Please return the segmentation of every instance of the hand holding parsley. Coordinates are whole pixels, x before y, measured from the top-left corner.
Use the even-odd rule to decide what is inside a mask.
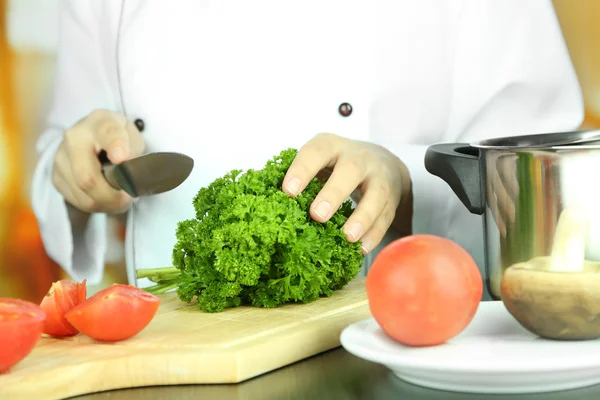
[[[138,278],[146,277],[158,284],[145,290],[154,293],[162,293],[175,288],[180,299],[189,303],[196,297],[199,308],[206,312],[220,312],[227,308],[248,305],[260,307],[272,307],[291,302],[309,303],[342,288],[359,273],[364,258],[360,242],[347,240],[343,228],[353,210],[351,200],[340,200],[337,211],[329,214],[326,222],[314,221],[309,209],[324,185],[318,178],[303,176],[302,192],[292,197],[282,191],[283,180],[298,152],[289,148],[267,162],[263,170],[233,170],[200,190],[193,200],[196,217],[179,222],[176,232],[177,241],[173,250],[173,268],[138,270]]]
[[[408,170],[401,160],[383,147],[370,143],[347,139],[333,134],[320,134],[304,145],[291,165],[284,180],[283,189],[292,196],[300,193],[312,178],[324,170],[329,170],[330,175],[327,182],[311,205],[310,212],[314,220],[322,222],[327,221],[344,201],[351,195],[359,204],[344,226],[344,231],[352,242],[361,241],[363,253],[368,253],[378,245],[393,222],[396,222],[397,230],[404,234],[410,233],[411,228],[406,228],[412,216],[410,203],[400,211],[399,218],[395,221],[397,211],[402,196],[410,197],[410,179]]]

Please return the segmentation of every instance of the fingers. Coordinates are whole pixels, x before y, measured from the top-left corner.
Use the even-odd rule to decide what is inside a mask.
[[[340,206],[365,179],[366,167],[362,159],[348,155],[340,157],[336,164],[331,175],[313,202],[310,209],[311,217],[315,220],[321,222],[327,221]]]
[[[53,181],[55,185],[69,203],[80,210],[88,212],[102,212],[111,213],[125,211],[133,200],[125,192],[113,189],[107,182],[102,173],[102,166],[98,158],[98,153],[102,150],[106,150],[109,160],[113,163],[118,164],[133,156],[141,154],[144,150],[144,144],[137,128],[122,115],[110,111],[101,110],[93,112],[87,117],[65,132],[63,141],[55,157],[53,173]]]
[[[363,253],[366,254],[373,250],[382,240],[395,217],[397,207],[394,202],[388,202],[382,211],[361,239],[361,248]]]
[[[387,181],[378,175],[373,175],[363,183],[361,187],[362,195],[360,201],[344,226],[344,232],[348,237],[348,241],[353,242],[363,239],[365,233],[371,230],[373,226],[381,217],[388,204],[395,210],[399,201],[399,194],[391,194]],[[389,225],[383,229],[387,230]]]
[[[66,179],[63,176],[63,172],[59,172],[55,167],[52,174],[52,181],[57,190],[62,194],[66,202],[70,204],[81,204],[87,201],[91,201],[88,196],[84,195],[88,199],[77,198],[72,191],[70,186]]]
[[[299,151],[287,172],[283,182],[283,190],[291,196],[295,196],[299,194],[314,177],[323,169],[327,167],[333,167],[336,163],[340,145],[339,141],[344,140],[336,136],[327,134],[321,134],[316,136],[302,147]]]
[[[94,185],[93,190],[84,190],[79,184],[72,165],[65,153],[57,153],[53,175],[53,182],[68,203],[83,211],[90,213],[97,212],[116,213],[125,211],[131,203],[132,199],[125,192],[113,190],[106,182],[101,182],[101,185]],[[100,190],[99,187],[105,187],[105,190]]]
[[[360,190],[360,199],[356,208],[344,226],[344,232],[350,242],[362,241],[363,252],[367,253],[380,242],[394,219],[401,195],[399,189],[396,194],[391,188],[393,182],[397,182],[394,163],[390,163],[387,154],[380,149],[367,143],[353,141],[332,134],[321,134],[312,139],[301,148],[289,169],[283,182],[283,191],[292,196],[298,195],[315,176],[327,180],[311,205],[310,213],[313,220],[321,222],[328,221],[344,201]]]
[[[64,179],[71,183],[71,189],[76,196],[78,192],[83,192],[91,199],[100,204],[108,204],[113,202],[117,192],[106,181],[102,173],[102,167],[96,152],[96,146],[93,132],[84,125],[75,127],[66,132],[64,141],[67,152],[56,156],[59,157],[66,157],[68,160],[56,159],[61,162],[61,173]],[[85,201],[78,204],[88,209],[92,208],[92,205]]]
[[[57,161],[53,170],[53,182],[55,186],[62,194],[66,202],[77,207],[79,209],[86,212],[92,212],[93,205],[93,201],[89,196],[79,189],[77,187],[73,182],[72,173],[69,160],[64,156],[65,160],[57,160]],[[64,153],[57,153],[57,158],[63,156]]]

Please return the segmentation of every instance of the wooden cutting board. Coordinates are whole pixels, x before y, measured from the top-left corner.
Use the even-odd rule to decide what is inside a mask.
[[[273,309],[242,307],[227,310],[221,313],[203,313],[192,304],[182,303],[173,292],[162,295],[159,311],[151,323],[138,335],[128,340],[115,343],[100,343],[81,335],[66,339],[43,337],[31,354],[8,373],[0,376],[0,399],[18,400],[23,399],[52,400],[115,389],[148,386],[190,384],[238,383],[339,346],[341,332],[347,325],[370,316],[365,287],[365,278],[358,277],[331,297],[320,299],[312,303],[288,305]]]

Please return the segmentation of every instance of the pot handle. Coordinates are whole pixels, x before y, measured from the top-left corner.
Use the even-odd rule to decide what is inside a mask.
[[[482,215],[485,209],[485,202],[480,170],[480,155],[479,150],[464,143],[442,143],[429,146],[425,155],[425,168],[433,175],[437,176],[446,182],[469,211],[474,214]]]

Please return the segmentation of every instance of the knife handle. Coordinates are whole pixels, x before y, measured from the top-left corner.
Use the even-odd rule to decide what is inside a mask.
[[[108,160],[107,154],[105,150],[101,150],[98,155],[98,158],[101,164],[111,164],[109,158]]]
[[[105,150],[101,150],[97,157],[102,165],[102,172],[108,184],[112,187],[117,190],[122,190],[115,178],[114,170],[115,166],[108,160],[107,154]]]

